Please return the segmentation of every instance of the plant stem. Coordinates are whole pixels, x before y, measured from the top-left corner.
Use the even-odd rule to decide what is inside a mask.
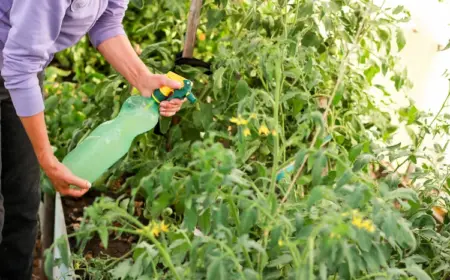
[[[432,120],[428,127],[431,127],[437,119],[438,117],[442,112],[446,106],[447,103],[450,98],[450,90],[449,92],[441,106],[439,110]],[[423,133],[423,129],[419,140],[419,141],[415,148],[413,153],[416,153],[422,144],[425,138],[427,132]],[[397,172],[399,168],[405,164],[408,161],[409,157],[407,157],[404,161],[395,168],[394,172]],[[409,162],[407,168],[406,167],[406,171],[407,173],[411,166],[411,162]]]
[[[357,280],[361,280],[368,279],[376,277],[386,277],[388,276],[385,272],[381,273],[382,272],[378,273],[375,273],[367,275],[357,279]]]
[[[146,237],[150,239],[155,245],[162,256],[164,260],[165,260],[169,268],[173,275],[176,280],[180,280],[182,279],[178,274],[172,261],[169,255],[166,250],[159,241],[155,238],[151,232],[147,232],[146,235]]]
[[[369,14],[368,9],[366,14],[355,36],[353,47],[350,49],[341,62],[339,75],[337,81],[324,112],[323,115],[325,121],[329,112],[331,108],[333,100],[344,78],[345,72],[350,55],[353,51],[359,44],[359,42],[363,36],[362,35],[363,26],[364,27],[368,17],[367,14]],[[277,211],[277,213],[281,206],[287,199],[290,193],[291,192],[304,168],[309,156],[307,154],[304,158],[302,163],[295,175],[285,194]],[[309,148],[313,148],[317,140],[321,130],[316,130],[312,141]]]
[[[283,87],[282,66],[282,61],[284,57],[284,51],[281,53],[280,51],[279,55],[280,57],[276,60],[275,71],[276,86],[275,91],[275,99],[273,111],[273,115],[275,126],[276,131],[278,132],[279,122],[279,112],[280,100],[281,92]],[[274,141],[273,164],[272,168],[271,185],[269,195],[275,195],[276,176],[278,171],[279,159],[279,136],[273,137]]]

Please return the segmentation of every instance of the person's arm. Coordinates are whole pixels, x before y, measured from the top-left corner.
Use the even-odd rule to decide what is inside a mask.
[[[89,32],[89,36],[92,43],[112,66],[112,67],[129,81],[132,86],[139,90],[142,95],[149,97],[153,92],[156,89],[166,86],[177,89],[181,87],[179,83],[172,80],[163,75],[152,74],[136,53],[127,37],[123,28],[122,22],[127,6],[128,0],[110,0],[106,10]],[[181,107],[183,101],[175,99],[169,102],[165,101],[160,103],[160,111],[162,116],[173,116]]]
[[[5,81],[5,86],[9,92],[17,114],[20,118],[33,147],[40,164],[57,190],[62,194],[77,196],[82,195],[85,191],[70,189],[69,184],[85,189],[89,188],[89,182],[76,177],[55,158],[48,138],[44,116],[44,103],[41,89],[39,85],[37,74],[42,71],[45,63],[49,58],[49,50],[59,34],[65,12],[71,2],[70,0],[40,0],[38,9],[35,0],[22,0],[13,2],[10,12],[10,19],[11,27],[3,51],[3,67],[0,72]]]

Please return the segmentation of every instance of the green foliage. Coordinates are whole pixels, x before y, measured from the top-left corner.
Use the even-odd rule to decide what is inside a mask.
[[[381,8],[368,1],[211,1],[205,1],[199,33],[196,57],[212,61],[213,75],[205,75],[202,70],[184,66],[175,66],[177,72],[194,81],[199,103],[196,107],[186,105],[179,113],[179,121],[161,120],[162,136],[149,133],[138,136],[128,154],[95,184],[97,189],[112,190],[118,180],[124,182],[117,191],[121,196],[116,200],[100,196],[94,204],[85,209],[83,222],[75,234],[80,245],[75,253],[75,263],[84,268],[85,276],[101,279],[443,279],[449,275],[448,227],[439,225],[432,216],[432,209],[441,200],[430,191],[447,189],[447,167],[438,165],[421,147],[425,135],[436,135],[448,131],[445,116],[431,118],[412,106],[397,113],[402,121],[412,132],[413,144],[409,146],[390,143],[397,128],[391,125],[391,115],[378,107],[367,91],[373,87],[388,95],[384,88],[373,81],[376,74],[389,76],[397,89],[409,87],[403,70],[396,67],[397,59],[390,50],[405,47],[405,38],[396,24],[409,16],[401,7],[391,10]],[[116,116],[121,104],[132,92],[127,82],[107,68],[103,61],[82,42],[67,52],[74,57],[79,53],[90,53],[82,59],[78,58],[69,73],[53,68],[48,69],[47,123],[52,142],[61,158],[100,123]],[[181,52],[189,1],[135,1],[127,14],[125,25],[133,42],[143,46],[141,57],[153,71],[166,72],[174,67],[174,53]],[[131,252],[119,259],[95,259],[83,262],[79,256],[87,241],[97,234],[106,247],[109,233],[132,234],[140,237]],[[393,170],[378,170],[384,161],[400,161],[399,167],[414,164],[410,188],[398,188],[402,178]],[[292,162],[295,171],[277,181],[278,171]],[[145,201],[142,214],[137,216],[133,205],[136,198]],[[61,82],[67,74],[82,84]],[[435,151],[441,153],[445,148],[438,146]]]

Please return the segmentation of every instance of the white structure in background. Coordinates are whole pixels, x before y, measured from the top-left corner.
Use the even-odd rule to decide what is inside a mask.
[[[378,83],[383,85],[393,93],[392,98],[395,102],[394,106],[403,106],[408,105],[406,97],[413,100],[416,107],[420,110],[428,111],[434,114],[438,112],[449,92],[449,81],[443,75],[447,69],[450,70],[450,50],[442,52],[438,51],[439,46],[445,47],[450,39],[450,5],[449,1],[440,4],[437,0],[386,0],[385,7],[395,7],[402,4],[411,14],[411,22],[402,26],[406,39],[406,46],[400,53],[402,64],[408,70],[408,78],[413,82],[413,89],[407,92],[397,93],[391,82],[386,78],[379,75],[374,79],[374,83]],[[410,142],[408,135],[404,129],[397,136],[396,140],[405,144]],[[430,139],[426,139],[423,145],[432,149],[434,142]],[[444,162],[450,163],[450,155],[448,152]],[[441,144],[445,144],[446,139],[437,139]],[[450,112],[450,108],[446,108],[445,112]],[[378,0],[377,2],[382,3],[384,0]],[[378,92],[374,90],[372,93]],[[450,135],[446,138],[450,139]],[[379,98],[386,98],[382,96]]]

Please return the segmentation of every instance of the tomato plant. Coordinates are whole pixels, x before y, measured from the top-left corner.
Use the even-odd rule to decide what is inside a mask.
[[[194,81],[199,103],[196,107],[184,107],[176,118],[160,120],[161,136],[150,132],[136,138],[128,154],[94,185],[104,192],[93,204],[85,209],[82,222],[72,236],[80,244],[75,250],[74,264],[84,277],[99,275],[105,279],[409,279],[445,279],[449,273],[448,227],[433,217],[433,209],[444,200],[435,193],[446,192],[448,167],[439,164],[421,148],[425,137],[448,131],[445,116],[430,117],[412,106],[401,110],[395,114],[412,132],[413,143],[409,145],[392,143],[398,126],[391,125],[392,115],[378,106],[369,89],[377,88],[388,100],[389,92],[372,79],[378,74],[389,76],[397,89],[408,89],[411,85],[392,50],[405,47],[405,39],[397,23],[408,20],[408,12],[401,7],[390,10],[366,0],[302,1],[212,1],[205,1],[196,56],[212,62],[212,75],[207,75],[202,69],[174,65],[174,54],[181,51],[189,1],[133,1],[137,7],[129,10],[125,24],[132,34],[131,39],[142,48],[141,56],[153,71],[163,73],[171,69]],[[132,92],[126,81],[87,58],[78,64],[99,67],[89,79],[83,78],[87,71],[75,75],[81,84],[67,83],[71,90],[51,92],[55,80],[49,80],[48,123],[53,142],[62,157],[97,125],[116,116],[123,101]],[[83,260],[83,247],[96,235],[106,248],[109,241],[123,234],[135,236],[137,240],[128,253],[118,258],[94,258],[89,261]],[[294,170],[279,181],[278,172],[290,164]],[[48,268],[54,266],[49,250],[46,255]],[[409,166],[407,174],[399,174],[398,167]],[[396,168],[389,169],[386,162],[400,162]],[[62,245],[64,263],[71,261]],[[114,199],[107,195],[111,190],[120,195]],[[68,53],[86,46],[82,42]],[[73,97],[74,89],[81,94]]]

